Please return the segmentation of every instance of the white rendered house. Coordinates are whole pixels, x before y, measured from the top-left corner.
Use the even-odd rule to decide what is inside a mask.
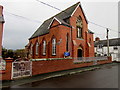
[[[112,38],[114,39],[109,39],[109,53],[112,57],[112,61],[119,61],[120,59],[120,52],[119,54],[120,48],[120,38]],[[107,44],[107,40],[101,40],[97,37],[94,43],[95,49],[95,55],[98,56],[107,56],[108,52],[107,49],[108,51]]]

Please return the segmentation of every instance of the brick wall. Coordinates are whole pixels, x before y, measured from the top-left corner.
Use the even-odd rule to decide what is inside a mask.
[[[65,60],[61,59],[62,60],[52,60],[42,61],[44,60],[40,61],[32,61],[32,75],[34,75],[32,76],[41,74],[46,73],[58,71],[71,69],[83,67],[90,66],[94,65],[93,64],[93,62],[85,63],[81,63],[77,64],[73,63],[73,60],[71,59],[63,59]],[[11,80],[12,70],[12,60],[6,60],[6,68],[5,72],[0,74],[1,76],[2,74],[2,78],[0,78],[0,80]],[[103,64],[110,63],[113,61],[111,59],[113,58],[109,57],[108,56],[108,60],[104,61],[98,61],[98,64]]]
[[[83,51],[83,57],[94,57],[94,45],[93,34],[88,33],[88,25],[86,21],[83,13],[81,8],[77,8],[74,14],[70,19],[70,21],[71,25],[75,28],[72,28],[72,40],[75,40],[77,44],[78,45],[73,45],[73,51],[74,49],[73,56],[73,57],[77,57],[77,49],[80,47],[82,47]],[[81,39],[77,38],[77,32],[76,27],[77,29],[76,25],[76,22],[77,18],[75,17],[78,17],[81,16],[83,24],[83,38]],[[89,47],[87,43],[88,43],[90,39],[91,37],[91,47]]]
[[[1,72],[4,72],[0,74],[3,76],[1,77],[0,80],[11,80],[12,70],[12,61],[14,60],[6,60],[6,70]]]
[[[93,62],[86,63],[82,63],[78,64],[73,63],[73,60],[71,59],[66,59],[64,60],[55,60],[41,61],[33,61],[32,64],[32,75],[36,75],[50,72],[59,71],[64,70],[77,68],[81,67],[92,66],[93,64]],[[104,61],[99,61],[96,63],[101,64],[111,63],[112,62],[111,57],[108,57],[108,60]]]

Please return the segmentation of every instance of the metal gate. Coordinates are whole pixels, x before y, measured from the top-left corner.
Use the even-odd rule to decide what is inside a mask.
[[[10,78],[15,79],[25,77],[33,75],[32,74],[32,62],[30,61],[16,61],[12,63],[12,77]]]

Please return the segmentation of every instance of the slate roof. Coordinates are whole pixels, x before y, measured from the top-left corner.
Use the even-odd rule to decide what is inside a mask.
[[[88,29],[88,32],[92,34],[94,34],[94,32],[92,32],[92,31]]]
[[[2,16],[0,16],[0,23],[4,23],[5,21],[4,22],[4,17]]]
[[[109,39],[109,46],[120,46],[120,38],[115,38],[113,39]],[[99,45],[107,46],[107,40],[99,40],[101,41],[96,41],[95,40],[94,45],[96,48],[98,44]]]
[[[80,5],[80,2],[79,2],[68,8],[65,10],[52,17],[49,19],[43,22],[43,24],[37,29],[37,31],[33,34],[30,39],[37,37],[37,36],[45,35],[46,34],[49,33],[48,25],[49,26],[53,18],[56,17],[64,25],[70,26],[69,24],[64,21],[64,19],[69,18],[72,14],[78,5]],[[85,17],[85,19],[87,23],[87,20],[86,17]],[[82,7],[80,6],[82,8]],[[82,10],[83,11],[83,10]],[[83,12],[84,13],[84,12]],[[85,16],[85,15],[84,15]]]

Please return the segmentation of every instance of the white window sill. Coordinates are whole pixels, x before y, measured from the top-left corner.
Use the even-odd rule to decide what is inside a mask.
[[[76,38],[79,40],[85,40],[82,38]]]
[[[38,52],[36,55],[38,56]]]
[[[52,54],[52,56],[56,56],[56,54]]]
[[[46,56],[46,53],[43,53],[43,56]]]

